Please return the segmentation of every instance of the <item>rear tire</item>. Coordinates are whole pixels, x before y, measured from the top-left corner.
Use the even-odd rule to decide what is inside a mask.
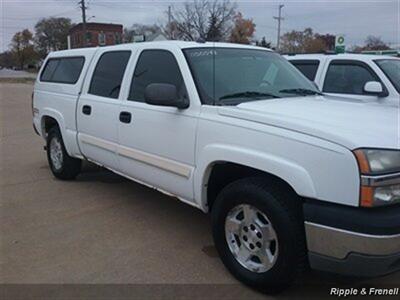
[[[234,182],[225,187],[217,197],[212,208],[212,222],[214,242],[224,264],[231,273],[239,280],[248,285],[267,293],[277,293],[288,287],[293,283],[304,268],[307,262],[303,219],[301,210],[300,199],[286,187],[282,187],[277,183],[270,183],[264,178],[246,178]]]
[[[49,130],[47,138],[47,156],[49,165],[51,170],[53,174],[56,178],[64,180],[68,180],[75,179],[81,170],[81,160],[69,156],[66,150],[59,128],[56,126]]]

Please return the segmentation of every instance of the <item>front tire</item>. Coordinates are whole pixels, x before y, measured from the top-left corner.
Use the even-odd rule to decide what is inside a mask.
[[[60,131],[58,127],[54,127],[49,130],[47,138],[47,156],[49,165],[51,170],[53,174],[56,178],[64,180],[68,180],[75,179],[81,170],[81,160],[69,156],[66,150]]]
[[[236,181],[225,187],[218,196],[212,208],[212,221],[214,242],[224,264],[237,279],[250,286],[268,293],[276,293],[290,286],[295,280],[306,264],[306,252],[304,232],[301,210],[296,194],[279,184],[270,183],[262,178],[248,178]]]

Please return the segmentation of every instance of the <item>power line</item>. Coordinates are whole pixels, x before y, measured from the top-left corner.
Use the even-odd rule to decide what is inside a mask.
[[[3,19],[8,20],[17,20],[21,21],[28,20],[37,20],[43,18],[47,18],[56,17],[71,13],[76,11],[76,9],[72,9],[72,10],[65,11],[60,13],[44,17],[19,17],[21,18],[15,17],[3,17]]]

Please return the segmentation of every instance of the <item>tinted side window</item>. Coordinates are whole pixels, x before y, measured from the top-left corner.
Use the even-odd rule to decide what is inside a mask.
[[[396,90],[400,93],[400,60],[398,59],[378,59],[380,60],[375,60],[375,62],[392,83]]]
[[[84,60],[83,58],[73,58],[69,59],[61,59],[53,75],[52,80],[58,82],[62,82],[75,83],[79,78],[82,68],[83,68]]]
[[[319,61],[317,60],[311,60],[309,61],[290,61],[296,68],[306,76],[309,80],[314,81],[319,65]]]
[[[141,54],[137,63],[132,80],[129,96],[129,100],[141,102],[145,101],[144,93],[147,86],[152,83],[163,83],[172,84],[176,86],[179,95],[183,95],[185,93],[185,89],[183,79],[179,67],[173,54],[164,50],[144,50]]]
[[[100,96],[117,99],[118,98],[121,85],[124,74],[131,52],[129,51],[114,51],[110,52],[107,52],[102,55],[99,60],[94,71],[89,89],[89,93]]]
[[[371,81],[379,81],[379,79],[366,67],[360,64],[350,62],[349,64],[341,63],[331,63],[328,69],[325,80],[323,90],[324,92],[333,93],[356,94],[360,95],[364,94],[363,89],[366,82]]]
[[[70,57],[66,58],[49,59],[47,62],[41,75],[40,80],[46,82],[51,82],[62,83],[73,84],[77,82],[81,73],[84,63],[85,59],[82,57]]]

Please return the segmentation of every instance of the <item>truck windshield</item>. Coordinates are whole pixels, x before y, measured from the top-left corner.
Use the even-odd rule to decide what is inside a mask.
[[[376,63],[385,74],[391,82],[397,91],[398,92],[400,93],[400,60],[398,59],[382,59],[378,60],[375,60]]]
[[[244,102],[265,99],[270,99],[321,94],[311,81],[310,81],[293,66],[278,54],[264,50],[231,48],[206,47],[204,48],[195,48],[185,49],[184,53],[189,65],[203,104],[220,105],[236,105]]]

